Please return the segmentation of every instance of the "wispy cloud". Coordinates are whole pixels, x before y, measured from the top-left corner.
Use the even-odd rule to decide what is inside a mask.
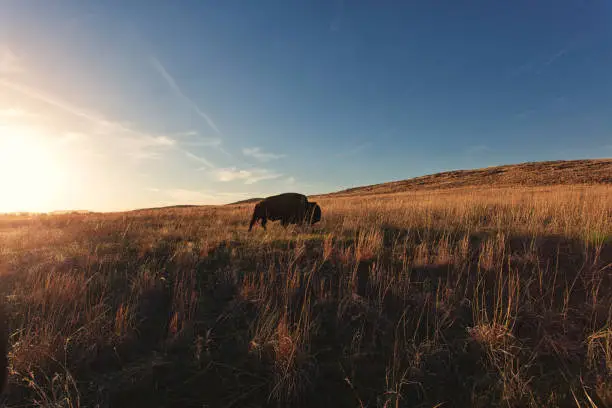
[[[206,169],[215,168],[216,166],[207,159],[190,151],[189,148],[198,148],[213,147],[222,152],[222,153],[226,153],[224,149],[221,148],[222,140],[218,137],[206,137],[200,136],[199,132],[192,130],[182,132],[174,133],[170,136],[182,147],[176,147],[176,149],[180,151],[189,158],[198,162],[204,164],[205,168],[200,169]]]
[[[185,137],[188,138],[199,136],[199,132],[195,130],[187,130],[189,131],[180,132],[171,134],[170,136],[177,138]]]
[[[109,138],[116,146],[116,150],[136,161],[151,160],[158,160],[162,158],[163,151],[173,149],[183,153],[188,157],[202,164],[210,169],[217,167],[208,160],[185,149],[180,146],[191,147],[202,147],[209,146],[218,148],[221,142],[220,138],[210,138],[200,137],[197,131],[191,130],[167,136],[163,135],[154,135],[137,131],[117,122],[106,119],[100,115],[74,106],[59,99],[16,82],[0,79],[0,87],[4,87],[20,93],[28,97],[45,103],[63,112],[88,121],[92,126],[91,133]]]
[[[92,132],[106,137],[110,139],[111,143],[119,143],[118,150],[133,158],[139,159],[160,158],[159,151],[151,151],[151,149],[165,149],[175,147],[177,143],[175,139],[167,136],[153,135],[134,130],[120,123],[105,119],[101,115],[78,108],[68,103],[39,91],[18,83],[4,79],[0,79],[0,86],[17,92],[25,96],[45,103],[63,112],[88,121],[92,126]]]
[[[4,79],[0,79],[0,86],[7,88],[33,99],[40,101],[59,109],[65,112],[100,125],[111,124],[111,123],[95,115],[73,106],[58,99],[21,84]]]
[[[571,40],[567,42],[565,46],[552,53],[547,54],[543,54],[531,60],[526,62],[514,69],[510,71],[509,76],[519,76],[525,74],[533,73],[537,75],[541,74],[546,68],[554,64],[559,60],[565,57],[575,50],[585,39],[586,33],[583,33],[576,36]]]
[[[174,92],[187,103],[191,106],[194,111],[207,122],[207,123],[217,134],[222,135],[222,133],[208,114],[201,110],[197,104],[183,92],[172,75],[165,68],[158,59],[152,57],[151,62],[153,66],[156,70],[165,80]]]
[[[95,125],[97,130],[101,133],[121,132],[140,137],[155,139],[155,143],[170,145],[174,143],[171,138],[164,136],[153,136],[133,130],[120,123],[108,120],[99,115],[74,106],[59,99],[19,83],[0,78],[0,86],[10,89],[28,97],[45,103],[54,107],[64,112],[86,120]]]
[[[200,138],[196,139],[187,141],[181,141],[181,145],[185,146],[196,147],[213,147],[218,148],[222,145],[222,140],[218,138]]]
[[[189,97],[182,90],[175,79],[158,59],[154,57],[150,57],[151,63],[154,68],[168,84],[175,94],[184,101],[201,117],[206,121],[208,125],[216,134],[223,137],[223,134],[209,115],[205,112]],[[196,140],[185,142],[184,145],[199,146],[207,146],[214,147],[228,157],[233,158],[232,154],[230,153],[222,147],[222,140],[219,138],[200,138]],[[197,135],[197,131],[189,131],[181,136],[193,136]]]
[[[557,60],[567,54],[569,50],[569,48],[563,48],[556,53],[550,57],[544,63],[545,66],[551,65],[552,64]]]
[[[215,169],[216,167],[213,163],[208,160],[207,159],[192,153],[188,151],[183,151],[186,156],[187,157],[204,165],[206,167],[200,169],[204,170],[207,169]]]
[[[528,109],[524,110],[515,114],[515,118],[519,120],[523,120],[526,119],[534,114],[537,111],[534,109]]]
[[[264,152],[261,148],[257,147],[253,147],[249,148],[243,148],[242,151],[245,156],[253,157],[254,158],[261,162],[265,162],[286,157],[286,155],[282,154],[277,154],[269,152]]]
[[[217,169],[215,172],[218,181],[226,182],[243,180],[245,184],[253,184],[265,180],[274,179],[282,177],[282,174],[271,171],[270,170],[257,168],[249,170],[241,170],[234,167],[226,168]]]
[[[370,142],[365,142],[352,147],[346,149],[340,152],[335,155],[337,157],[347,157],[355,155],[364,150],[372,145],[372,143]]]
[[[464,152],[467,155],[472,155],[483,154],[489,152],[493,151],[492,150],[491,148],[485,145],[473,145],[475,146],[470,146],[465,149]]]
[[[6,74],[4,75],[13,74],[17,74],[23,72],[23,66],[19,57],[7,46],[0,46],[0,74]]]
[[[166,136],[149,136],[147,139],[147,143],[153,146],[174,146],[176,143],[176,141]]]
[[[554,64],[569,53],[571,49],[571,44],[567,44],[569,45],[548,56],[544,56],[539,62],[535,62],[531,65],[531,69],[536,75],[540,75],[547,68]]]
[[[176,146],[176,141],[166,136],[159,136],[141,135],[139,136],[124,136],[117,140],[124,154],[138,161],[147,160],[159,160],[163,157],[162,152]]]
[[[251,172],[244,170],[239,170],[235,168],[228,168],[220,169],[216,172],[218,180],[223,182],[245,179],[251,176],[252,174]]]

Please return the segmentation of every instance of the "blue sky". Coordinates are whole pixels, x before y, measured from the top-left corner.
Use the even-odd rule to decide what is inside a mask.
[[[23,167],[24,183],[38,180],[51,190],[41,207],[110,210],[183,203],[220,203],[285,191],[320,193],[366,184],[404,179],[438,171],[538,160],[611,157],[612,149],[612,3],[604,1],[424,2],[275,1],[59,1],[43,2],[0,0],[0,137],[26,140],[39,151],[36,163],[29,161],[23,147],[13,145],[10,155]],[[13,207],[26,207],[37,194],[13,183]],[[36,178],[32,169],[45,174]]]

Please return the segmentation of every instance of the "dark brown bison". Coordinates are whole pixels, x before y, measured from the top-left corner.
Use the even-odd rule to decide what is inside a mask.
[[[266,230],[266,224],[268,220],[274,221],[281,220],[281,224],[285,227],[290,224],[302,224],[306,221],[312,225],[321,220],[321,207],[315,202],[309,202],[306,196],[298,193],[285,193],[268,197],[256,204],[254,209],[252,218],[249,227],[250,232],[254,224],[260,219],[262,227]]]

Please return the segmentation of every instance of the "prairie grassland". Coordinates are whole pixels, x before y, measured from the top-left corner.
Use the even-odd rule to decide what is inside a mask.
[[[497,189],[473,188],[343,198],[319,197],[324,220],[313,227],[284,229],[272,222],[265,232],[258,226],[249,234],[247,229],[253,205],[151,210],[124,213],[15,217],[0,217],[0,285],[10,316],[11,372],[7,406],[73,407],[118,406],[247,407],[274,406],[406,407],[513,406],[612,407],[612,186],[567,186]]]

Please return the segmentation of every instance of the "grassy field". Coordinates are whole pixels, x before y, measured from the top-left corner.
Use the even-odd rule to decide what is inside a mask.
[[[513,406],[612,407],[612,186],[566,186],[489,188],[479,187],[387,194],[316,198],[323,210],[323,221],[312,228],[282,228],[276,223],[246,232],[253,204],[137,211],[127,213],[0,217],[0,287],[10,315],[11,370],[7,406],[76,407],[263,407],[466,407]]]

